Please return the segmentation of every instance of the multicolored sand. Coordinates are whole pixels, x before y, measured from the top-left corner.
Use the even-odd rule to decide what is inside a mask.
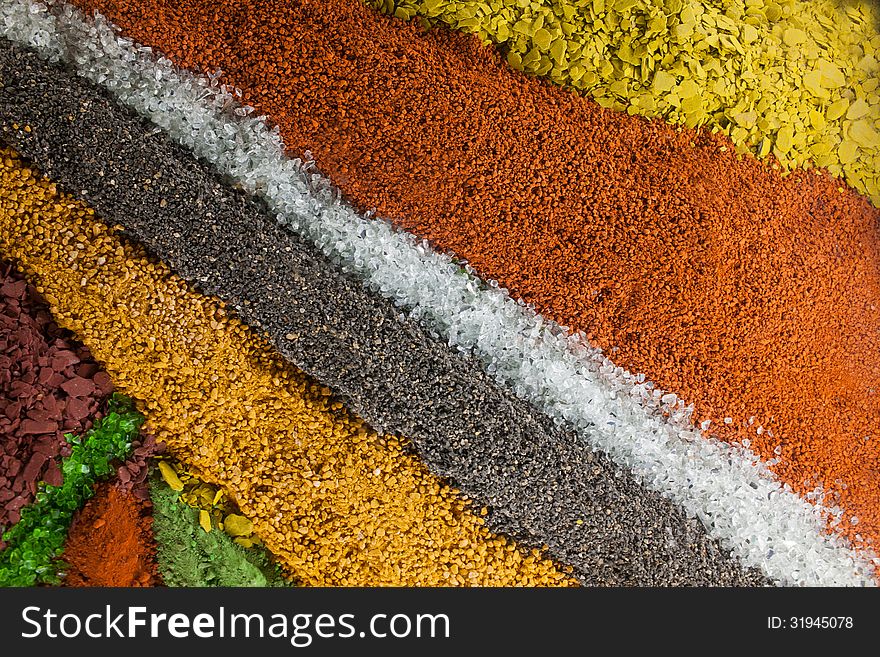
[[[738,152],[773,157],[787,168],[818,165],[843,178],[858,191],[880,204],[880,148],[878,83],[880,39],[877,29],[879,16],[872,2],[729,0],[721,4],[697,0],[673,0],[661,3],[642,0],[522,3],[512,0],[490,3],[475,0],[366,0],[367,4],[404,20],[415,16],[424,23],[443,25],[477,35],[483,42],[497,45],[510,66],[591,96],[601,106],[691,127],[704,126],[729,135]]]
[[[822,486],[847,510],[843,530],[849,537],[880,538],[877,490],[880,455],[876,433],[880,410],[871,374],[880,368],[877,253],[879,211],[825,174],[796,172],[787,178],[751,158],[740,158],[723,137],[639,121],[510,72],[498,58],[475,41],[440,30],[425,31],[377,16],[354,1],[262,3],[258,7],[155,1],[144,4],[84,2],[78,6],[101,11],[135,39],[161,50],[178,64],[208,73],[221,69],[223,82],[241,88],[244,100],[273,118],[294,155],[311,152],[320,168],[360,209],[372,209],[469,262],[483,276],[494,279],[563,325],[582,332],[617,363],[694,403],[697,422],[712,421],[711,433],[725,440],[744,441],[766,460],[779,459],[774,470],[801,495]]]
[[[0,175],[5,220],[0,225],[0,245],[42,289],[58,322],[76,332],[102,361],[119,389],[143,401],[149,429],[174,453],[231,491],[267,546],[297,579],[309,584],[363,585],[372,584],[562,584],[567,577],[537,555],[521,552],[505,539],[490,535],[479,518],[450,488],[431,476],[397,438],[379,436],[345,412],[324,387],[315,384],[280,360],[259,338],[226,313],[216,301],[195,295],[163,265],[150,261],[140,249],[126,243],[94,218],[91,210],[56,191],[49,182],[39,181],[7,150]]]
[[[477,505],[490,507],[485,519],[493,530],[515,536],[531,547],[548,546],[548,553],[573,567],[583,581],[595,584],[713,583],[743,581],[739,566],[675,507],[616,468],[604,457],[493,382],[476,363],[453,353],[416,321],[403,321],[394,305],[339,272],[316,250],[275,224],[272,217],[220,186],[212,172],[77,79],[20,51],[0,55],[0,72],[16,90],[0,114],[32,129],[7,132],[8,139],[68,188],[82,190],[105,224],[120,224],[199,288],[221,295],[241,317],[262,328],[280,353],[330,386],[372,426],[408,437],[431,470],[453,480]],[[101,186],[107,176],[117,182],[111,189]],[[55,122],[57,115],[75,116],[73,121]],[[140,180],[154,179],[147,189],[141,189]],[[44,148],[48,144],[65,144],[65,148]]]
[[[880,335],[880,212],[875,205],[880,98],[876,92],[878,30],[868,6],[738,3],[724,7],[685,1],[661,8],[638,2],[533,5],[427,2],[376,3],[391,19],[354,0],[241,3],[77,0],[75,6],[104,14],[127,36],[170,57],[171,65],[56,2],[50,12],[30,0],[1,0],[5,37],[68,63],[101,90],[8,44],[0,50],[0,135],[73,196],[31,177],[12,150],[5,155],[0,255],[19,261],[28,279],[41,287],[58,322],[88,344],[119,388],[143,402],[149,426],[174,454],[230,494],[292,578],[304,584],[568,584],[710,584],[873,584],[880,524],[880,406],[874,384]],[[408,19],[415,15],[480,36],[468,36]],[[119,228],[149,251],[117,237]]]

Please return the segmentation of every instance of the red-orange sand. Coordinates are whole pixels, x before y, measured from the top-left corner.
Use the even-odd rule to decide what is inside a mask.
[[[476,39],[386,18],[354,0],[268,0],[259,3],[219,0],[75,0],[84,9],[99,9],[134,39],[160,49],[180,65],[203,72],[224,71],[221,81],[244,89],[244,100],[278,123],[292,155],[310,150],[320,167],[360,209],[371,209],[467,259],[484,276],[495,279],[560,323],[584,331],[618,363],[695,403],[697,420],[712,419],[712,432],[728,440],[747,440],[764,459],[782,457],[775,471],[801,493],[821,483],[836,492],[847,513],[845,533],[880,539],[880,405],[876,389],[880,365],[880,211],[830,177],[802,171],[786,178],[754,158],[737,159],[728,140],[606,111],[589,100],[511,71]]]
[[[87,586],[142,587],[159,585],[155,556],[155,544],[152,533],[152,519],[149,513],[149,501],[139,500],[129,492],[106,483],[100,484],[97,492],[75,516],[70,528],[62,557],[67,566],[67,573],[63,581],[66,586],[82,587]]]

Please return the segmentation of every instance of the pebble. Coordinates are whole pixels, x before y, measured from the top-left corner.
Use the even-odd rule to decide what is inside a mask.
[[[675,125],[702,126],[728,135],[739,152],[765,157],[771,154],[790,169],[815,163],[846,179],[853,187],[880,205],[880,96],[876,93],[880,64],[880,16],[872,3],[827,1],[767,3],[765,7],[740,0],[718,5],[701,0],[661,3],[642,0],[600,4],[561,0],[536,5],[510,0],[492,3],[463,0],[366,0],[371,6],[405,20],[414,19],[475,34],[484,43],[499,46],[511,66],[587,95],[604,107],[652,118],[661,117]],[[871,119],[856,129],[837,108],[852,102],[861,106]]]
[[[82,434],[101,416],[104,403],[112,388],[110,381],[95,362],[89,350],[77,342],[67,340],[67,334],[56,325],[35,288],[28,283],[11,263],[0,261],[0,535],[19,519],[19,510],[32,501],[39,481],[60,485],[63,481],[59,460],[69,449],[64,437],[66,433]]]

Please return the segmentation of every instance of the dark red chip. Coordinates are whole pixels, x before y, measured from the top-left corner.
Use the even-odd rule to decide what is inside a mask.
[[[87,362],[81,364],[74,370],[77,376],[88,379],[92,379],[100,370],[100,366],[98,364],[91,362]]]
[[[3,296],[10,297],[15,300],[22,300],[27,286],[26,281],[22,280],[12,282],[7,282],[0,288],[0,292]]]
[[[51,367],[57,371],[61,371],[68,366],[79,364],[81,362],[77,354],[72,351],[65,351],[58,351],[51,359]]]
[[[41,453],[34,453],[25,467],[22,471],[20,477],[24,479],[29,483],[37,480],[40,476],[47,459],[46,455]]]
[[[44,409],[42,401],[38,401],[32,409],[27,412],[27,418],[39,422],[45,422],[51,420],[50,414]]]
[[[43,398],[42,402],[43,408],[47,415],[48,419],[59,420],[61,419],[60,411],[65,407],[55,397],[50,395]]]
[[[14,419],[18,418],[22,410],[22,403],[17,401],[9,403],[6,407],[5,412],[6,417],[10,419]]]
[[[32,287],[9,265],[0,263],[0,401],[0,528],[9,527],[19,520],[18,510],[32,501],[38,482],[44,480],[53,486],[62,483],[61,458],[70,455],[70,445],[65,441],[64,433],[82,434],[91,427],[112,388],[109,375],[101,371],[88,349],[77,343],[58,327]]]
[[[49,461],[43,476],[43,481],[52,486],[60,486],[63,482],[62,473],[58,465],[57,461],[53,459]]]
[[[48,458],[52,458],[56,456],[58,452],[59,443],[55,435],[42,437],[34,441],[32,447],[34,452],[42,454]]]
[[[21,468],[21,461],[10,457],[6,464],[5,473],[6,477],[14,479],[18,474]]]
[[[113,390],[113,385],[110,376],[105,372],[101,371],[96,373],[93,379],[95,386],[100,390],[103,395],[109,395]]]
[[[20,432],[25,435],[38,435],[48,433],[54,433],[57,429],[57,423],[52,421],[38,421],[30,419],[26,419],[21,422]]]
[[[80,424],[91,415],[89,400],[80,398],[73,397],[68,399],[66,408],[68,417],[76,422],[76,424]]]
[[[91,380],[77,376],[61,384],[61,388],[69,395],[73,397],[81,397],[93,394],[95,391],[95,385]]]
[[[47,385],[53,376],[57,371],[51,367],[44,367],[41,368],[37,378],[37,382],[43,385]]]
[[[8,394],[9,398],[29,398],[35,396],[32,386],[19,380],[16,380],[11,383]]]

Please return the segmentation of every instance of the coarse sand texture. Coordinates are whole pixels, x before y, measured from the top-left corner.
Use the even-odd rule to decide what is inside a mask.
[[[246,548],[217,527],[212,527],[209,511],[197,511],[189,506],[171,486],[155,471],[150,479],[150,495],[153,505],[153,531],[158,545],[157,554],[158,566],[164,585],[175,587],[205,587],[210,586],[233,587],[288,586],[279,568],[263,547]]]
[[[515,71],[474,38],[390,19],[353,0],[245,4],[151,1],[144,3],[79,2],[80,6],[99,9],[133,38],[161,50],[180,65],[211,74],[221,68],[223,81],[241,88],[244,100],[277,122],[292,154],[311,152],[321,170],[362,210],[372,210],[465,259],[484,277],[494,279],[562,325],[582,331],[618,365],[637,372],[695,406],[695,418],[713,435],[750,446],[794,490],[808,496],[821,485],[845,511],[840,530],[863,545],[880,537],[878,497],[880,407],[873,381],[880,364],[879,212],[868,200],[825,172],[796,171],[786,176],[752,157],[738,157],[728,137],[634,118]]]
[[[758,567],[774,582],[794,584],[864,584],[873,582],[871,554],[855,550],[827,531],[828,519],[848,519],[832,495],[801,497],[779,481],[748,449],[714,439],[715,426],[696,425],[687,400],[623,368],[587,342],[587,335],[570,333],[415,237],[355,211],[310,163],[284,157],[280,135],[215,82],[218,73],[195,77],[133,41],[115,36],[105,18],[88,19],[61,2],[47,8],[30,0],[0,0],[1,34],[69,67],[65,74],[8,43],[0,52],[0,70],[7,83],[1,104],[5,139],[96,209],[104,222],[120,225],[187,280],[229,302],[229,309],[265,334],[282,356],[326,383],[373,426],[408,437],[431,472],[454,480],[477,504],[491,507],[485,518],[494,530],[511,533],[528,546],[548,545],[549,553],[574,566],[584,582],[730,582],[729,562],[717,546],[675,515],[688,514],[745,565]],[[281,224],[276,228],[213,177],[206,164],[265,203]],[[73,80],[76,72],[152,123],[140,123],[87,84]],[[187,166],[178,147],[168,144],[155,127],[205,161]],[[546,415],[542,420],[509,397],[511,392]],[[670,531],[674,539],[658,552],[650,546]],[[439,402],[431,391],[439,386],[455,393]],[[384,307],[371,293],[377,293],[407,314]],[[606,522],[589,509],[605,505]],[[357,293],[358,279],[368,284],[370,294]],[[443,341],[463,354],[438,350]],[[507,391],[487,386],[486,374]],[[746,570],[733,581],[754,581]],[[563,429],[547,434],[547,420]],[[329,262],[308,253],[315,246]],[[652,492],[638,498],[638,485]]]
[[[0,251],[17,261],[47,300],[59,324],[71,330],[90,347],[122,391],[142,401],[148,428],[176,455],[231,492],[261,538],[292,576],[306,584],[343,585],[417,584],[564,585],[573,581],[535,552],[527,553],[506,539],[489,533],[466,501],[424,469],[398,438],[378,435],[347,413],[328,391],[285,364],[255,334],[227,314],[215,300],[194,294],[162,264],[149,260],[141,249],[124,242],[85,206],[64,195],[5,150],[0,171]]]
[[[417,318],[401,314],[398,305],[344,272],[313,243],[282,227],[270,212],[222,182],[216,171],[105,95],[100,88],[26,50],[0,41],[0,75],[8,89],[0,104],[4,139],[59,185],[78,194],[107,225],[122,224],[126,232],[203,293],[218,295],[241,320],[261,328],[281,356],[329,387],[372,427],[407,437],[430,472],[453,482],[478,506],[488,506],[487,527],[532,548],[546,545],[548,555],[570,566],[584,583],[592,585],[642,585],[759,584],[763,581],[755,570],[747,569],[698,523],[670,500],[640,483],[634,474],[531,405],[486,372],[480,362],[459,352]],[[363,228],[390,228],[369,219],[348,228],[355,244],[377,252],[381,261],[407,273],[394,277],[416,290],[455,295],[468,280],[455,265],[437,282],[415,251],[400,252],[385,240],[365,239]],[[283,183],[295,208],[333,208],[315,198],[297,175]],[[125,75],[128,100],[136,96],[141,79],[158,80],[154,63]],[[173,111],[157,106],[155,115],[165,120],[198,115],[198,107]],[[249,139],[240,132],[234,143],[245,149]],[[515,342],[501,334],[496,338],[505,345]],[[71,35],[86,48],[90,39]],[[338,208],[342,215],[355,218],[350,209]],[[204,90],[191,90],[204,100]]]
[[[771,154],[785,167],[818,165],[826,168],[880,205],[880,96],[877,91],[880,74],[880,15],[871,0],[805,1],[728,0],[719,3],[702,0],[618,0],[520,2],[512,0],[488,3],[481,0],[366,0],[367,4],[402,19],[412,18],[478,35],[483,42],[497,45],[510,67],[543,77],[594,98],[600,105],[651,118],[662,117],[674,124],[724,130],[740,152],[749,152],[763,158]]]

